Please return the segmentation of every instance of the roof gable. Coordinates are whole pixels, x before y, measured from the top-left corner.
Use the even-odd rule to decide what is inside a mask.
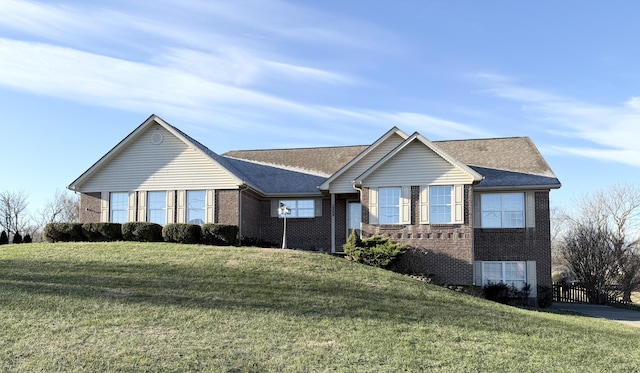
[[[166,189],[170,186],[177,187],[176,182],[182,177],[193,181],[193,175],[187,174],[194,171],[198,174],[207,174],[227,186],[237,186],[243,184],[241,176],[225,164],[224,159],[153,114],[68,186],[69,189],[79,191],[124,190],[129,191],[141,188],[156,189]],[[190,187],[197,187],[198,183],[190,183]],[[203,183],[208,178],[201,178]]]
[[[389,150],[393,148],[409,137],[406,133],[394,126],[371,145],[367,147],[318,187],[322,190],[331,190],[335,192],[353,192],[352,182],[354,178],[387,154]]]
[[[423,136],[416,132],[364,172],[353,181],[357,185],[361,185],[365,182],[376,184],[385,183],[390,181],[399,182],[407,182],[415,184],[437,184],[466,183],[470,184],[479,182],[484,177],[466,165],[460,162]]]

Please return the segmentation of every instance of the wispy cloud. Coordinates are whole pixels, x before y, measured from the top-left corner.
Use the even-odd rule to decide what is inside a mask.
[[[545,90],[528,87],[507,76],[487,74],[478,74],[474,77],[491,87],[480,91],[483,94],[510,100],[521,104],[522,110],[528,118],[556,125],[547,131],[551,135],[567,140],[578,145],[551,146],[555,151],[582,157],[606,160],[640,166],[640,148],[636,139],[640,138],[640,99],[632,97],[615,105],[605,105],[587,102]]]

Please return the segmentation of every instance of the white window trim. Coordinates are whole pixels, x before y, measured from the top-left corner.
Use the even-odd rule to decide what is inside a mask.
[[[502,269],[502,273],[501,280],[497,283],[502,283],[510,285],[515,281],[519,282],[522,281],[523,285],[528,283],[527,280],[527,261],[482,261],[482,286],[485,286],[489,284],[494,284],[497,282],[489,282],[488,278],[485,275],[485,265],[492,264],[501,264]],[[522,279],[506,279],[506,270],[507,264],[521,264],[524,270]]]
[[[147,207],[146,209],[147,217],[147,222],[151,222],[152,211],[155,212],[160,212],[161,210],[161,215],[163,219],[162,223],[153,222],[164,226],[167,222],[167,191],[147,191],[147,198],[146,203]],[[161,208],[153,208],[150,196],[155,195],[162,196],[161,200],[164,202]]]
[[[394,186],[389,187],[379,187],[377,195],[378,201],[377,200],[378,212],[378,223],[382,225],[394,225],[401,224],[402,216],[402,208],[403,204],[402,197],[402,187]],[[383,205],[381,202],[381,195],[383,190],[393,190],[398,192],[398,198],[395,204]],[[397,208],[397,221],[388,221],[382,222],[382,210],[388,208],[390,209],[394,207]],[[395,217],[396,215],[392,215]]]
[[[108,214],[109,212],[108,221],[111,222],[115,222],[114,217],[114,212],[124,213],[125,219],[125,223],[128,219],[129,203],[129,192],[109,192],[109,202]],[[114,209],[114,203],[113,203],[115,195],[121,195],[125,197],[124,202],[123,208]],[[124,223],[122,222],[118,221],[120,223]]]
[[[533,208],[534,203],[531,200],[530,195],[533,196],[533,193],[517,192],[497,192],[493,193],[487,192],[489,193],[481,193],[477,195],[478,207],[476,213],[479,218],[479,227],[487,229],[520,229],[529,226],[533,226],[533,219],[530,212]],[[505,211],[503,206],[502,197],[505,195],[520,195],[522,198],[522,211],[518,211],[522,213],[522,225],[518,226],[508,227],[504,227],[504,217]],[[484,208],[482,204],[482,200],[483,196],[488,196],[490,195],[498,195],[501,197],[500,220],[500,226],[486,226],[484,216]]]
[[[283,204],[287,206],[290,212],[286,215],[287,219],[308,219],[317,217],[318,204],[317,200],[312,198],[302,198],[298,199],[284,199],[276,201],[277,205]],[[300,202],[310,202],[312,206],[308,207],[298,207]],[[311,214],[308,215],[300,216],[301,211],[306,212]],[[284,218],[286,216],[280,213],[276,215],[280,218]]]

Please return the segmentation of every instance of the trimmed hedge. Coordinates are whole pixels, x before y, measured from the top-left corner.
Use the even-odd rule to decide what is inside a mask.
[[[202,226],[201,243],[208,245],[231,246],[236,245],[239,228],[235,225],[213,224],[203,224]]]
[[[99,223],[86,223],[82,224],[82,232],[86,240],[93,242],[110,241],[118,241],[122,240],[122,224],[118,223],[110,223],[103,222]]]
[[[122,236],[123,240],[127,241],[150,242],[163,242],[162,230],[162,226],[158,224],[146,222],[130,222],[122,224]]]
[[[200,243],[201,232],[201,228],[199,225],[182,223],[171,223],[164,226],[162,230],[162,236],[165,242],[171,242],[187,244],[196,244]]]
[[[85,238],[82,231],[82,224],[78,223],[66,223],[54,222],[46,225],[44,231],[44,237],[47,242],[72,242],[83,241]]]

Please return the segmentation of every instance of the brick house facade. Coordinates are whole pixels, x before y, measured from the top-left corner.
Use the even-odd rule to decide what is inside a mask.
[[[560,187],[560,183],[531,141],[525,137],[431,142],[418,133],[409,135],[394,127],[371,145],[338,147],[233,151],[219,155],[153,114],[68,187],[80,195],[82,222],[117,221],[153,221],[162,224],[179,222],[234,224],[239,227],[241,239],[281,244],[284,222],[276,210],[281,203],[292,208],[291,215],[287,217],[287,243],[290,248],[339,253],[351,229],[358,229],[362,237],[383,235],[412,247],[396,264],[399,271],[429,275],[439,283],[481,285],[490,281],[550,285],[550,258],[549,191]]]

